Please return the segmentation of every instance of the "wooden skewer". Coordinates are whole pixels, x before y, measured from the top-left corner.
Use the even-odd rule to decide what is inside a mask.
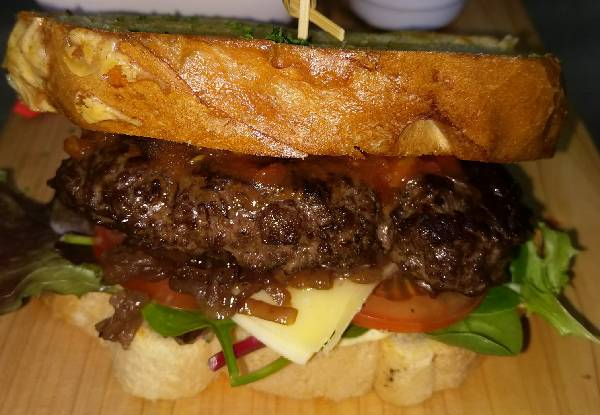
[[[298,39],[307,39],[309,22],[313,23],[337,39],[343,42],[345,35],[345,30],[316,10],[316,0],[289,0],[282,0],[286,9],[291,16],[299,19],[298,26]]]
[[[298,19],[298,32],[297,37],[300,39],[308,39],[308,31],[310,19],[310,0],[300,0],[299,14]]]
[[[310,9],[310,21],[340,41],[343,41],[345,37],[345,30],[341,27],[326,17],[318,11],[314,9]]]

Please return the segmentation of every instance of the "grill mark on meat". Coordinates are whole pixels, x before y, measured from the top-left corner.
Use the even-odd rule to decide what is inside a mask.
[[[97,223],[120,230],[128,235],[128,243],[149,250],[157,249],[178,253],[186,258],[231,256],[244,277],[260,280],[256,275],[289,274],[312,269],[346,269],[379,261],[385,256],[397,263],[404,275],[432,291],[450,290],[472,295],[482,292],[487,286],[500,282],[513,248],[524,241],[529,231],[529,213],[521,203],[519,189],[499,166],[463,162],[464,176],[453,178],[432,174],[416,174],[383,200],[379,192],[336,164],[331,170],[314,167],[325,159],[316,162],[255,157],[241,160],[240,156],[213,150],[200,150],[179,144],[122,137],[103,138],[91,154],[80,160],[65,160],[51,183],[63,203],[90,216]],[[255,179],[256,173],[276,164],[283,177],[265,182]],[[204,281],[186,290],[202,296],[218,294],[201,285],[210,282]],[[201,160],[196,165],[189,161],[196,156]],[[161,154],[169,154],[167,162]],[[221,293],[220,302],[226,301]]]

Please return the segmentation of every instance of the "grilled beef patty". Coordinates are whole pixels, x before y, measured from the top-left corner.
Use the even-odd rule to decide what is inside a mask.
[[[369,157],[362,161],[339,158],[317,157],[302,160],[244,156],[222,151],[198,149],[180,144],[144,139],[88,133],[88,137],[70,144],[72,157],[63,162],[51,184],[64,204],[87,215],[97,223],[122,232],[128,236],[127,243],[143,263],[170,260],[171,286],[212,303],[206,296],[216,296],[216,303],[226,303],[234,281],[248,280],[253,292],[259,287],[249,281],[273,281],[272,277],[319,269],[333,270],[340,274],[349,269],[394,261],[403,275],[432,291],[451,290],[474,296],[501,280],[513,248],[524,241],[530,231],[528,210],[520,203],[520,191],[504,170],[496,165],[462,162],[458,172],[451,173],[411,167],[410,174],[399,181],[389,177],[398,167],[383,169],[394,163],[410,163],[396,159]],[[228,263],[227,270],[219,281],[212,281],[206,263]],[[411,161],[416,166],[434,163],[434,158]],[[136,262],[121,253],[122,261]],[[120,260],[116,256],[112,264],[118,266]],[[208,262],[204,258],[217,258]]]
[[[410,179],[398,196],[391,214],[391,235],[390,258],[401,267],[402,274],[408,276],[430,291],[457,291],[469,295],[481,293],[488,285],[501,283],[506,276],[506,268],[512,249],[525,241],[530,227],[529,212],[520,202],[520,190],[505,170],[495,165],[471,162],[462,164],[467,177],[461,180],[439,175],[427,175]]]

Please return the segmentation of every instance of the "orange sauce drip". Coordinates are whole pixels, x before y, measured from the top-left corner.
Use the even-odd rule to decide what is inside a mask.
[[[437,174],[458,177],[463,175],[459,161],[453,157],[409,157],[403,158],[379,156],[367,156],[362,159],[355,159],[347,157],[313,156],[304,160],[249,156],[227,153],[219,153],[204,158],[204,162],[208,163],[211,170],[248,182],[258,183],[270,186],[285,186],[291,184],[294,174],[298,174],[303,177],[317,179],[325,181],[332,177],[349,177],[359,183],[363,183],[372,188],[376,191],[384,203],[391,201],[395,192],[404,186],[407,181],[416,176],[424,174]]]

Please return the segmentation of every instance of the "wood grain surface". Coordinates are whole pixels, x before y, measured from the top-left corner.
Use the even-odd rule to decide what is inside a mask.
[[[461,388],[437,394],[423,405],[407,408],[397,408],[383,403],[373,394],[339,403],[322,400],[300,401],[279,398],[241,388],[232,390],[221,380],[193,399],[151,402],[125,395],[112,376],[109,354],[96,340],[51,317],[39,302],[33,301],[20,311],[0,317],[0,414],[247,414],[441,414],[600,414],[600,348],[580,339],[560,337],[542,321],[531,319],[530,339],[526,352],[515,358],[484,358]],[[555,159],[525,163],[514,167],[514,173],[546,216],[572,231],[583,251],[575,265],[573,286],[566,291],[571,303],[594,323],[600,324],[600,157],[580,120],[570,116],[563,141]],[[29,194],[48,201],[52,193],[45,185],[63,157],[62,140],[68,135],[77,133],[77,129],[59,116],[42,115],[33,119],[25,119],[12,115],[0,136],[0,167],[14,168],[17,184]],[[540,45],[521,4],[518,0],[470,1],[462,16],[448,30],[464,33],[515,33],[532,46]],[[348,13],[332,3],[325,8],[329,15],[346,26],[359,26]]]

